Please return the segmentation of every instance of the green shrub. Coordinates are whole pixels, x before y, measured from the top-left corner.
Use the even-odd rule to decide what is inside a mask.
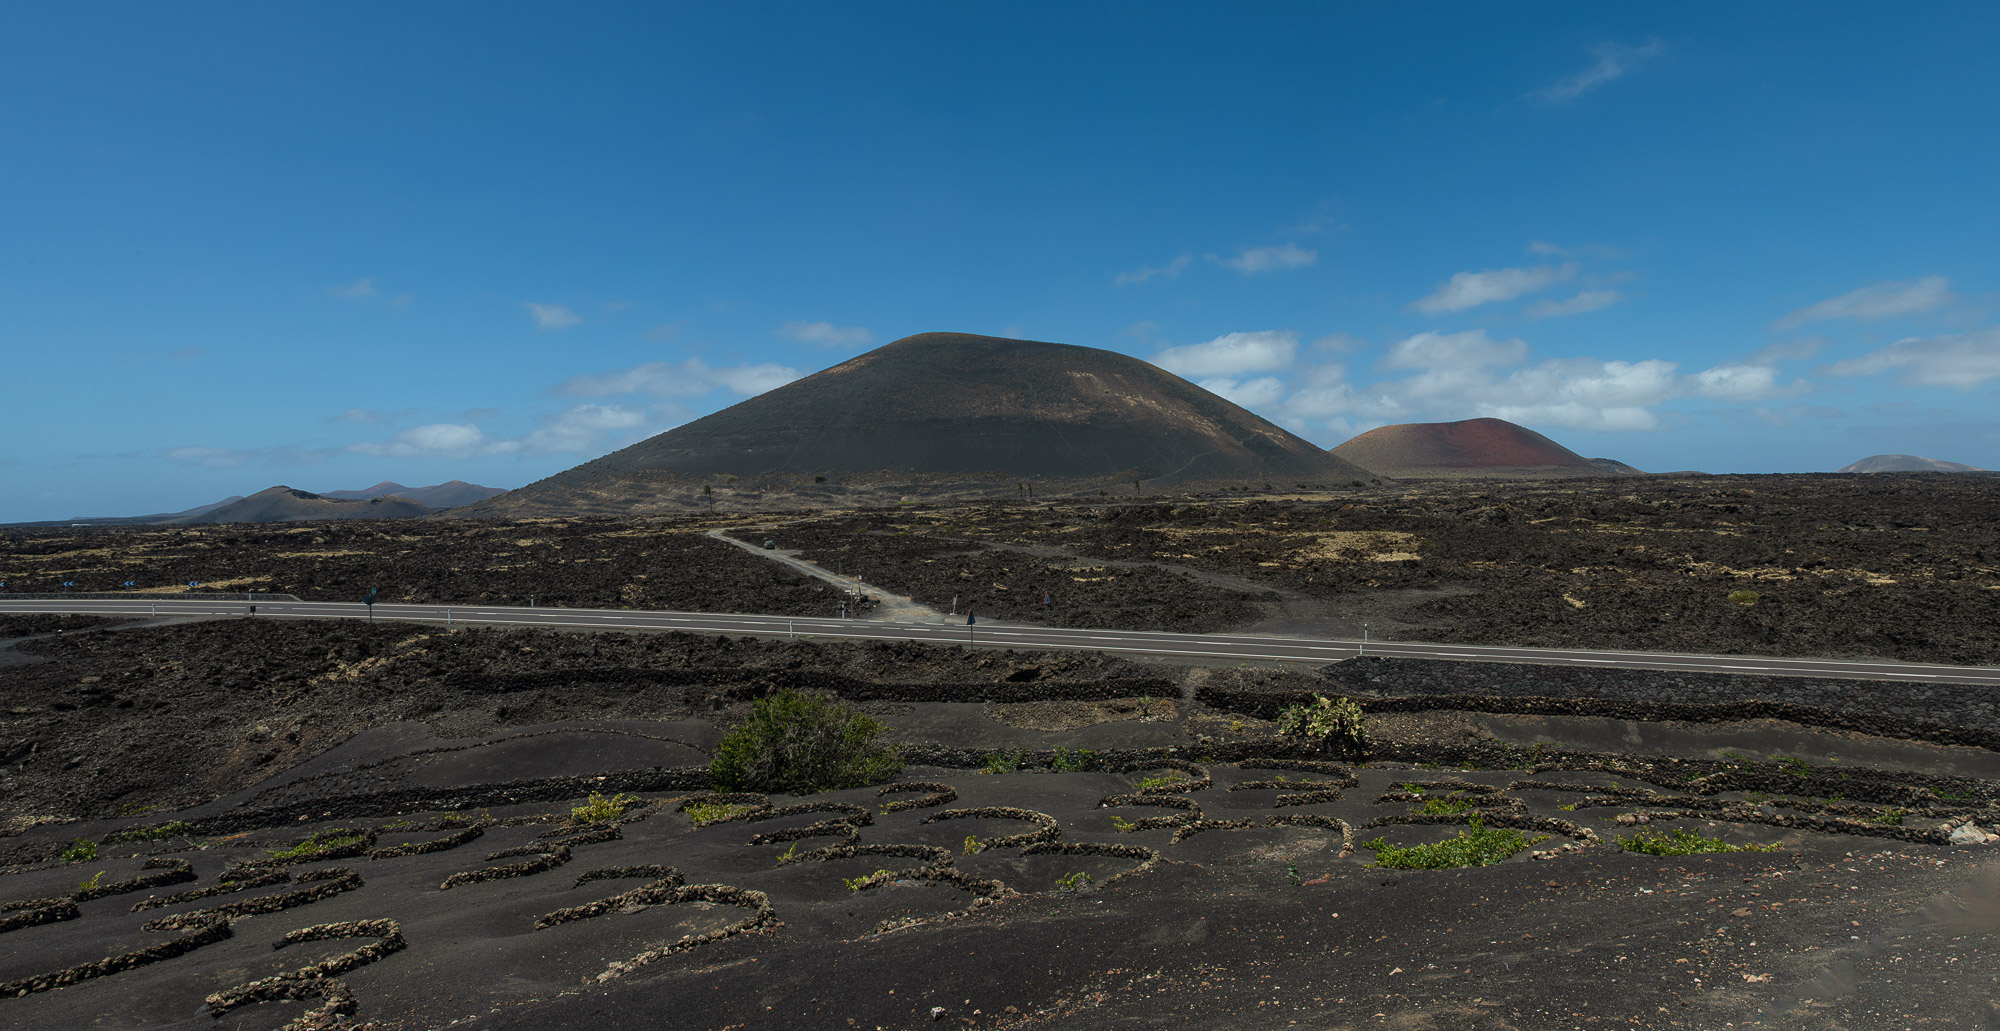
[[[573,820],[585,823],[609,822],[618,818],[626,808],[640,801],[637,796],[621,793],[610,797],[604,796],[599,792],[593,791],[585,803],[570,810]]]
[[[68,863],[87,862],[97,858],[98,848],[96,843],[84,838],[77,838],[68,848],[61,852],[60,856],[61,862]]]
[[[1010,756],[1005,753],[989,753],[984,757],[985,767],[978,772],[985,775],[994,775],[1014,772],[1020,769],[1027,760],[1027,751],[1023,749]]]
[[[1356,754],[1364,753],[1367,745],[1362,711],[1358,704],[1344,697],[1333,699],[1315,694],[1311,702],[1287,707],[1280,716],[1278,730],[1281,735],[1298,738],[1311,747],[1318,749],[1330,748]]]
[[[1056,894],[1071,894],[1079,892],[1090,884],[1093,879],[1088,873],[1079,871],[1064,876],[1058,879],[1054,888]]]
[[[875,741],[887,726],[836,699],[783,688],[757,701],[747,723],[729,734],[718,747],[710,771],[718,790],[802,794],[858,787],[885,782],[901,772],[901,761],[895,746]]]
[[[1142,778],[1136,784],[1136,789],[1141,792],[1145,792],[1151,789],[1168,787],[1191,779],[1188,775],[1178,770],[1170,770],[1159,776]]]
[[[683,806],[683,810],[697,827],[713,822],[725,820],[752,807],[748,805],[731,804],[696,803]]]
[[[1390,846],[1381,836],[1361,845],[1376,852],[1375,866],[1402,869],[1441,869],[1488,865],[1500,862],[1548,837],[1540,836],[1530,839],[1517,830],[1486,827],[1480,818],[1472,817],[1466,830],[1446,841],[1405,847]]]
[[[1733,845],[1721,839],[1683,828],[1677,828],[1670,832],[1651,830],[1640,831],[1634,837],[1616,837],[1617,844],[1626,851],[1659,856],[1675,856],[1746,851],[1760,852],[1777,851],[1779,845]]]
[[[1055,751],[1050,765],[1052,770],[1060,772],[1080,772],[1086,770],[1094,757],[1094,752],[1086,749],[1071,750],[1058,747]]]
[[[191,826],[187,821],[172,821],[156,825],[129,828],[114,835],[109,841],[114,844],[165,839],[187,833]]]
[[[1739,590],[1730,593],[1727,597],[1728,601],[1742,605],[1748,606],[1755,605],[1762,597],[1758,592],[1749,590]]]
[[[274,859],[303,859],[365,841],[365,835],[350,829],[337,828],[316,833],[285,850],[265,850]]]

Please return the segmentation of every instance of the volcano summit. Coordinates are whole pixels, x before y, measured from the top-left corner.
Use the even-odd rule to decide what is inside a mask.
[[[661,481],[729,475],[753,481],[777,477],[856,476],[883,483],[1031,479],[1050,484],[1141,479],[1173,485],[1206,481],[1346,483],[1374,475],[1220,397],[1136,358],[1088,347],[962,334],[930,333],[904,338],[754,398],[461,512],[466,515],[530,515],[612,510],[623,496],[658,494]]]
[[[1639,471],[1612,461],[1607,469],[1532,430],[1497,418],[1477,418],[1453,422],[1400,424],[1380,427],[1352,438],[1333,449],[1332,454],[1392,477],[1429,478],[1471,477],[1548,478],[1635,474]]]

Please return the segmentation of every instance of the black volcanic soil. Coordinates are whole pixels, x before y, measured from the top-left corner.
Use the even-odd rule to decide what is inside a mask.
[[[22,643],[44,661],[7,670],[8,730],[51,743],[4,761],[9,812],[72,822],[27,826],[0,844],[0,900],[55,900],[0,910],[0,1019],[19,1027],[276,1027],[333,998],[363,1027],[1004,1027],[1563,1027],[1964,1028],[1994,1021],[2000,848],[1944,844],[1934,828],[1966,817],[2000,820],[1994,751],[1901,741],[1894,717],[1869,737],[1796,725],[1513,716],[1457,711],[1370,715],[1377,751],[1366,763],[1259,767],[1275,748],[1255,701],[1348,677],[1347,673],[1183,667],[1085,656],[853,645],[234,619],[120,630]],[[817,808],[697,825],[678,807],[703,791],[706,753],[757,691],[788,681],[838,691],[879,713],[907,748],[909,790],[812,795]],[[1448,837],[1470,814],[1413,818],[1413,784],[1428,798],[1471,800],[1488,821],[1522,821],[1554,856],[1462,870],[1402,871],[1370,866],[1372,848],[1344,853],[1339,823],[1401,845]],[[1780,850],[1664,859],[1616,849],[1619,814]],[[254,1001],[215,1020],[204,998],[296,969],[306,1001]],[[1170,755],[1191,780],[1162,807],[1122,801]],[[592,789],[638,797],[608,828],[576,823],[569,812]],[[1821,707],[1868,713],[1886,686],[1857,682],[1812,696]],[[357,840],[335,854],[277,866],[271,854],[342,829]],[[993,718],[1080,701],[1091,711],[1036,730]],[[1377,687],[1421,683],[1421,662],[1356,674]],[[1717,676],[1657,691],[1727,695],[1734,678]],[[1078,773],[1049,770],[1056,748],[1091,749]],[[99,843],[96,857],[64,864],[54,854],[80,837]],[[1133,703],[1178,688],[1173,707],[1133,718]],[[1017,773],[981,774],[993,753],[1020,759]],[[1791,750],[1737,754],[1745,734]],[[75,983],[51,989],[37,978],[68,969]],[[1053,836],[1054,849],[997,838]],[[551,925],[537,919],[608,898]],[[1439,667],[1457,685],[1478,672]],[[158,838],[112,840],[149,826]]]
[[[66,578],[83,590],[112,590],[129,578],[147,588],[199,579],[210,589],[293,593],[304,599],[357,600],[373,585],[389,600],[551,605],[834,615],[840,598],[831,587],[698,532],[719,525],[750,541],[775,540],[945,611],[955,594],[986,618],[1130,629],[1242,630],[1316,636],[1378,635],[1402,640],[1994,664],[2000,655],[2000,487],[2000,475],[1878,474],[1466,482],[1273,495],[1234,490],[1161,499],[918,505],[828,515],[695,517],[661,521],[568,520],[342,523],[202,528],[13,528],[0,535],[0,579],[28,590],[58,591]],[[1055,607],[1040,613],[1042,592],[1054,592]]]
[[[1273,591],[1229,590],[1181,574],[1151,567],[1108,566],[1087,562],[1054,562],[968,540],[956,541],[873,529],[878,520],[868,516],[822,518],[805,525],[783,525],[756,534],[787,549],[801,549],[803,558],[825,568],[864,576],[868,582],[946,612],[964,613],[969,604],[979,617],[1056,626],[1196,632],[1237,627],[1256,619],[1277,596]]]
[[[1861,657],[1967,664],[2000,662],[2000,577],[2000,476],[1871,475],[1612,479],[1395,487],[1350,496],[1200,497],[1153,504],[1054,506],[992,515],[989,507],[881,514],[872,524],[883,531],[1044,548],[1081,560],[1113,560],[1222,574],[1318,601],[1321,614],[1284,625],[1285,632],[1357,634],[1363,617],[1403,640],[1736,654]],[[1752,605],[1729,600],[1741,590],[1755,593]]]
[[[838,612],[839,593],[822,582],[745,553],[696,531],[713,523],[699,520],[637,524],[602,520],[541,520],[516,523],[454,523],[396,520],[280,525],[231,524],[208,527],[11,528],[0,532],[0,576],[13,590],[60,592],[62,580],[76,580],[78,591],[116,591],[129,579],[146,591],[182,592],[189,580],[202,583],[196,590],[293,594],[303,600],[358,601],[373,587],[384,602],[448,602],[560,606],[829,615]]]

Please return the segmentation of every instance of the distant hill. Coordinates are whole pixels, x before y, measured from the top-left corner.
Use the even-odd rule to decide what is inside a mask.
[[[1895,454],[1870,456],[1838,469],[1838,473],[1923,472],[1980,472],[1988,470],[1968,465],[1916,456]]]
[[[762,482],[791,477],[802,495],[813,492],[816,476],[836,482],[856,474],[880,482],[990,481],[987,492],[1021,479],[1047,484],[1143,479],[1153,484],[1349,482],[1372,474],[1192,383],[1130,356],[1088,347],[963,334],[927,333],[898,340],[823,371],[489,501],[468,506],[453,515],[504,516],[657,511],[686,505],[705,478],[727,476]]]
[[[1612,459],[1586,459],[1541,434],[1507,421],[1493,418],[1478,418],[1454,422],[1401,424],[1381,427],[1361,434],[1332,449],[1333,455],[1391,477],[1427,478],[1454,477],[1552,478],[1642,474],[1636,469]]]
[[[244,500],[242,496],[232,496],[222,500],[179,512],[117,517],[78,517],[70,519],[35,521],[0,525],[31,527],[49,527],[78,525],[107,526],[154,524],[185,521],[235,502]]]
[[[506,493],[506,489],[481,486],[457,479],[445,483],[424,487],[408,487],[392,481],[383,481],[371,487],[359,490],[340,490],[319,492],[324,497],[348,500],[369,500],[380,497],[397,496],[410,499],[433,509],[452,508]]]
[[[1647,475],[1644,471],[1623,462],[1607,458],[1592,458],[1587,461],[1604,473],[1610,475]]]
[[[408,499],[393,496],[368,500],[341,499],[302,491],[281,485],[272,487],[234,502],[195,516],[166,521],[179,524],[203,524],[249,522],[263,523],[347,519],[415,518],[430,514],[434,509]]]

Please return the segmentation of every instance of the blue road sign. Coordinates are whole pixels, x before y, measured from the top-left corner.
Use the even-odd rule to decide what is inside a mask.
[[[64,581],[61,586],[70,587],[75,586],[75,581]]]
[[[200,586],[200,581],[191,581],[186,585],[191,588]]]

